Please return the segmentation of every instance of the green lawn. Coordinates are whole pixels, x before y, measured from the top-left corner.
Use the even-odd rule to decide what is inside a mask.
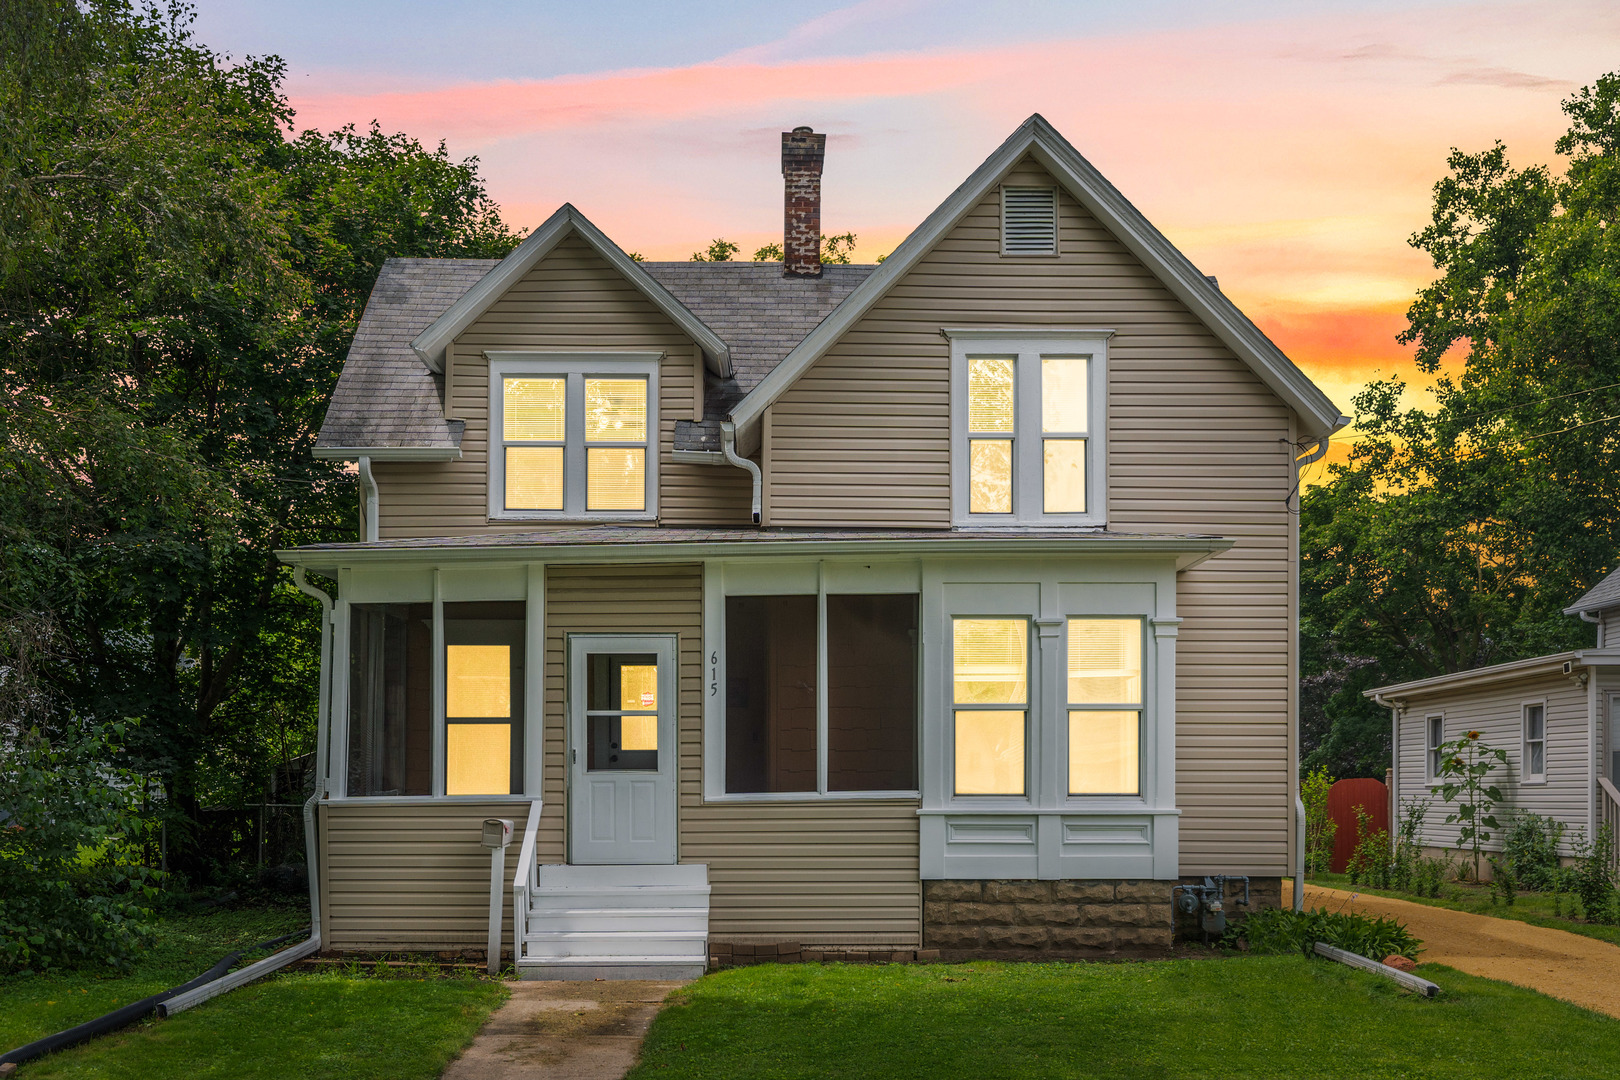
[[[278,974],[165,1020],[152,1020],[24,1065],[19,1076],[35,1077],[195,1078],[434,1078],[465,1045],[507,993],[500,983],[471,978],[376,977],[356,970],[340,973]],[[304,912],[261,908],[168,919],[159,924],[159,945],[143,957],[134,971],[122,976],[82,972],[0,979],[0,1052],[65,1028],[196,976],[225,953],[308,925]]]
[[[1563,915],[1555,914],[1555,897],[1548,893],[1519,892],[1512,906],[1493,901],[1490,886],[1450,881],[1442,886],[1440,898],[1420,897],[1404,892],[1351,884],[1348,874],[1309,874],[1307,883],[1353,892],[1405,900],[1427,905],[1521,921],[1529,924],[1563,930],[1620,945],[1620,926],[1593,924],[1571,917],[1576,903],[1572,895],[1564,894],[1561,901]]]
[[[1391,982],[1323,960],[1296,956],[1244,957],[1135,963],[912,965],[764,965],[712,974],[680,993],[656,1019],[632,1080],[691,1078],[927,1078],[937,1080],[1044,1077],[1129,1078],[1242,1078],[1613,1077],[1620,1068],[1620,1022],[1531,992],[1429,964],[1419,970],[1445,990],[1435,1001],[1403,993]]]

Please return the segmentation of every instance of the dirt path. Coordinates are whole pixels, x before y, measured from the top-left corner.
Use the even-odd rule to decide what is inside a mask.
[[[1442,963],[1468,973],[1523,986],[1620,1019],[1620,947],[1565,931],[1379,896],[1355,895],[1350,892],[1306,884],[1306,906],[1396,916],[1424,942],[1420,961]],[[1284,905],[1292,902],[1291,886],[1284,882]]]

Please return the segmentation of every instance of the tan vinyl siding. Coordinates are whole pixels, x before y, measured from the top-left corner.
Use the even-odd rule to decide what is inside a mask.
[[[449,416],[467,421],[460,460],[440,463],[372,463],[379,491],[379,532],[382,539],[535,529],[534,523],[487,520],[488,367],[484,349],[581,349],[667,352],[659,373],[659,514],[665,525],[748,523],[751,492],[749,477],[739,469],[675,462],[672,457],[675,421],[692,417],[695,406],[693,342],[586,244],[576,237],[563,241],[464,332],[450,348],[447,360],[453,367]]]
[[[950,527],[949,343],[940,334],[941,326],[1077,326],[1115,329],[1109,345],[1109,528],[1129,531],[1214,533],[1237,539],[1234,549],[1180,576],[1178,608],[1185,621],[1178,641],[1177,784],[1183,873],[1223,872],[1274,875],[1288,873],[1292,790],[1289,765],[1292,518],[1285,504],[1292,484],[1288,445],[1293,433],[1288,408],[1067,193],[1060,196],[1060,255],[1041,259],[1000,256],[999,193],[992,192],[770,409],[768,516],[773,526]],[[1027,161],[1006,179],[1010,185],[1050,185],[1048,175]]]
[[[527,820],[528,803],[464,803],[424,802],[419,805],[377,805],[355,800],[322,804],[319,817],[323,914],[323,948],[331,950],[413,950],[488,947],[490,852],[480,844],[482,821],[489,816],[512,819],[519,836]],[[513,926],[510,889],[506,887],[503,920],[505,947],[509,950]],[[506,882],[514,875],[520,846],[516,842],[507,849]]]
[[[1600,629],[1598,635],[1599,647],[1610,648],[1620,647],[1620,607],[1602,612],[1598,617],[1600,621]]]
[[[916,801],[777,804],[702,804],[703,579],[701,566],[553,566],[547,570],[546,695],[546,794],[560,799],[564,776],[564,642],[567,633],[673,633],[679,635],[679,860],[708,865],[712,892],[710,930],[713,940],[791,940],[814,943],[919,945],[921,911]],[[560,857],[560,831],[547,847]]]
[[[1509,762],[1505,769],[1499,767],[1492,777],[1504,793],[1506,809],[1521,809],[1556,818],[1567,824],[1565,854],[1573,853],[1568,844],[1577,830],[1587,829],[1589,812],[1588,689],[1558,673],[1506,684],[1409,697],[1400,730],[1400,773],[1398,783],[1401,799],[1428,799],[1430,803],[1423,838],[1431,845],[1450,847],[1456,843],[1457,826],[1443,824],[1449,808],[1425,780],[1425,717],[1444,713],[1444,740],[1449,741],[1470,730],[1479,730],[1485,742],[1507,751]],[[1546,784],[1522,784],[1522,704],[1546,699]],[[1485,847],[1496,852],[1501,848],[1499,836]],[[1499,820],[1506,826],[1507,814],[1498,813]]]

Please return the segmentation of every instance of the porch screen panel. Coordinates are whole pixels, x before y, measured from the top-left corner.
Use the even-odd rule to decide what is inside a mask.
[[[817,656],[817,597],[794,595],[790,596],[731,596],[726,599],[726,791],[733,793],[813,792],[817,790]]]
[[[826,754],[829,791],[908,791],[917,789],[916,743],[918,722],[917,669],[918,598],[915,594],[879,594],[871,595],[828,595],[826,605],[828,749]]]
[[[432,607],[428,604],[351,604],[350,609],[350,674],[347,789],[350,796],[431,795],[432,725],[431,691],[432,679]]]
[[[957,795],[1024,795],[1026,790],[1026,743],[1028,692],[1028,622],[1023,619],[959,618],[953,620],[954,790]]]
[[[522,792],[524,649],[525,604],[521,601],[444,603],[446,755],[445,760],[445,794],[450,795],[501,795]]]

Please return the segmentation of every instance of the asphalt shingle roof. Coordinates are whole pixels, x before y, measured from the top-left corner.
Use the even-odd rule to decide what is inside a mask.
[[[410,342],[497,264],[496,260],[448,259],[391,259],[384,265],[363,314],[320,433],[319,447],[458,447],[461,423],[443,420],[442,377],[433,374],[410,348]],[[653,262],[642,267],[729,345],[735,377],[710,384],[705,403],[706,421],[678,423],[677,448],[719,450],[719,421],[876,268],[863,265],[828,265],[821,279],[784,279],[779,263]]]
[[[1609,574],[1568,608],[1565,609],[1566,613],[1574,613],[1579,611],[1594,612],[1607,608],[1620,606],[1620,568]]]

